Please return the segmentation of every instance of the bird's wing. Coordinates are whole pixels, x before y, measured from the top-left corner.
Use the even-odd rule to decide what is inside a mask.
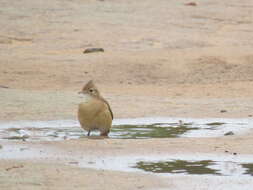
[[[103,100],[106,104],[107,105],[111,115],[112,119],[114,118],[113,113],[108,102],[103,98]]]

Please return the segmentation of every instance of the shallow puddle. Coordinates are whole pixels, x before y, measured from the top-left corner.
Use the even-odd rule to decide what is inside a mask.
[[[253,160],[252,156],[239,156],[241,157],[234,156],[230,156],[204,155],[206,154],[200,155],[198,153],[198,156],[194,155],[186,156],[188,155],[172,156],[148,156],[126,157],[105,157],[102,159],[94,158],[82,160],[78,160],[78,165],[81,167],[99,169],[111,170],[131,172],[141,172],[165,176],[170,175],[196,175],[219,176],[224,176],[253,177]],[[200,160],[195,158],[200,157]],[[182,159],[177,159],[180,157]]]
[[[135,155],[127,156],[115,155],[111,156],[109,155],[101,157],[94,153],[85,154],[77,152],[64,151],[64,149],[60,149],[39,144],[34,143],[24,144],[5,142],[0,150],[0,159],[29,159],[34,160],[38,159],[56,161],[56,162],[84,168],[90,168],[100,170],[107,170],[129,172],[139,172],[165,176],[178,175],[184,175],[213,176],[228,177],[226,176],[237,177],[253,177],[253,156],[251,155],[216,154],[202,154],[198,153],[186,154],[165,154],[167,153],[156,155]]]
[[[197,174],[201,175],[206,174],[214,174],[218,175],[219,174],[218,170],[209,168],[207,167],[214,164],[214,162],[210,160],[195,161],[189,162],[191,161],[179,160],[173,160],[175,161],[159,162],[145,162],[141,161],[137,163],[135,167],[142,170],[155,173],[162,173],[189,174]]]
[[[235,162],[216,161],[210,160],[193,161],[181,160],[172,160],[170,161],[149,162],[143,161],[137,162],[135,167],[133,168],[137,168],[147,172],[158,173],[176,174],[195,175],[214,175],[221,176],[242,175],[248,175],[253,176],[253,163],[248,163],[246,164]]]
[[[196,127],[193,127],[189,124],[182,125],[175,123],[155,123],[157,124],[143,125],[117,125],[113,127],[109,135],[110,138],[134,139],[147,138],[171,138],[178,137],[188,131],[193,130],[200,130]],[[48,141],[57,140],[75,139],[82,138],[87,138],[85,131],[78,127],[72,127],[50,128],[44,127],[46,128],[27,127],[29,128],[11,128],[0,130],[0,138],[8,140],[24,140],[22,141],[31,140],[50,140]],[[98,136],[100,132],[93,131],[91,136]]]
[[[243,167],[247,169],[246,172],[246,174],[248,174],[252,176],[253,176],[253,163],[248,163],[246,164],[242,164]]]
[[[110,135],[112,138],[127,138],[131,139],[140,138],[174,138],[186,133],[187,132],[193,130],[199,130],[199,128],[197,127],[193,127],[192,124],[188,123],[183,124],[177,123],[153,123],[155,124],[143,125],[120,125],[113,127],[113,128]]]
[[[113,126],[109,136],[110,138],[127,139],[165,138],[188,137],[212,137],[223,136],[226,134],[240,134],[249,130],[252,126],[253,121],[248,119],[193,119],[171,118],[136,118],[134,119],[118,119],[114,120]],[[86,132],[80,128],[80,126],[77,121],[65,120],[60,121],[24,121],[16,122],[0,123],[0,140],[14,140],[31,141],[35,140],[44,141],[53,141],[71,139],[86,138]],[[99,135],[99,133],[95,131],[90,135],[95,136]]]

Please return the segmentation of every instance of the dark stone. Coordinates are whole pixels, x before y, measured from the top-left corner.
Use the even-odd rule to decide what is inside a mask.
[[[197,6],[197,3],[193,2],[188,2],[190,3],[185,3],[186,6]]]
[[[0,85],[0,88],[7,88],[5,89],[10,88],[8,86]]]
[[[85,49],[83,53],[85,54],[88,53],[103,52],[104,52],[104,49],[102,48],[88,48],[86,49]]]
[[[228,111],[226,110],[220,110],[220,113],[224,113]]]
[[[228,136],[233,135],[235,134],[231,131],[228,132],[223,135]]]

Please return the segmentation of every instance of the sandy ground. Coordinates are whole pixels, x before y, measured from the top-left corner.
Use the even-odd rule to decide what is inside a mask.
[[[96,0],[46,0],[42,2],[29,0],[17,1],[1,0],[0,5],[1,9],[0,30],[0,119],[5,121],[24,120],[75,119],[77,106],[82,99],[76,94],[88,80],[93,79],[102,93],[109,101],[116,118],[158,116],[181,117],[229,117],[243,118],[253,116],[253,103],[253,15],[252,10],[253,4],[252,0],[216,0],[196,1],[197,6],[185,6],[188,1],[168,0],[123,1],[109,0],[100,1]],[[17,189],[17,185],[22,189],[68,189],[71,185],[75,190],[83,186],[87,189],[101,189],[101,184],[109,184],[102,189],[145,189],[174,188],[169,182],[154,176],[129,173],[84,169],[46,162],[44,158],[35,163],[24,160],[1,160],[0,165],[2,169],[21,164],[25,166],[8,171],[0,170],[1,189]],[[124,147],[127,155],[136,145],[154,150],[158,147],[172,143],[166,152],[175,150],[198,152],[214,152],[212,143],[220,143],[220,146],[245,154],[252,154],[252,135],[232,138],[200,139],[193,140],[197,146],[187,147],[188,139],[175,141],[170,139],[164,140],[136,141],[119,141]],[[77,150],[84,148],[97,152],[101,149],[94,147],[94,141],[74,141],[52,143],[60,149],[64,147]],[[106,52],[87,54],[81,53],[88,47],[102,47]],[[115,141],[109,139],[95,142],[101,143],[106,142],[104,148],[109,148]],[[96,184],[97,178],[103,181]],[[199,149],[199,142],[204,148]],[[30,180],[31,174],[35,182]],[[67,178],[69,186],[65,186]],[[220,110],[227,110],[223,114]]]
[[[1,189],[8,189],[15,190],[19,188],[22,189],[49,189],[47,190],[56,189],[85,189],[89,190],[110,189],[122,189],[124,190],[131,189],[160,188],[165,187],[165,182],[157,177],[145,175],[138,175],[133,173],[129,173],[109,171],[100,171],[89,169],[81,169],[76,167],[72,167],[54,163],[55,164],[37,163],[29,162],[29,163],[20,161],[15,163],[17,168],[11,169],[13,166],[13,162],[5,161],[1,161],[0,166],[6,169],[1,173],[1,177],[0,181],[1,185]],[[125,179],[123,184],[122,179]]]

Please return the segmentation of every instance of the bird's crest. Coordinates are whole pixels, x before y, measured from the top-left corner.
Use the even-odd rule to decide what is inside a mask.
[[[95,88],[96,90],[96,88],[92,80],[89,81],[84,85],[83,90],[86,90],[91,88]]]

